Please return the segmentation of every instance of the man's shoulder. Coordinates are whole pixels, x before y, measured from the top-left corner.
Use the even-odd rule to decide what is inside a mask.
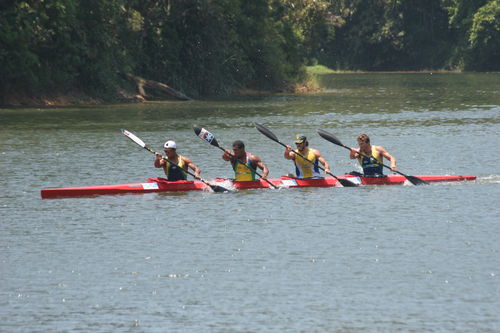
[[[250,160],[255,161],[260,161],[260,159],[257,155],[250,153],[248,153],[249,155]]]
[[[319,150],[314,148],[309,148],[311,152],[313,152],[315,155],[320,156],[321,154]]]
[[[191,159],[185,156],[181,155],[179,155],[181,159],[185,162],[191,162]]]

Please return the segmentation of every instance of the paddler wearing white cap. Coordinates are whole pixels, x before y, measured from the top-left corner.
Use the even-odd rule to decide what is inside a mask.
[[[195,178],[200,179],[200,171],[198,167],[188,158],[184,156],[177,154],[177,147],[175,141],[169,139],[164,145],[163,149],[166,155],[167,160],[163,159],[162,154],[158,152],[155,155],[154,166],[157,168],[163,168],[168,181],[187,180],[187,173],[183,170],[188,170],[190,167],[194,172]]]

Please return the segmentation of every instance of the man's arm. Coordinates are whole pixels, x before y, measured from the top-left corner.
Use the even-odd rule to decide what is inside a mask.
[[[187,167],[187,168],[191,168],[194,172],[195,177],[196,179],[200,179],[200,175],[201,171],[199,169],[189,158],[183,157],[184,162]]]
[[[162,154],[158,152],[155,153],[155,158],[154,165],[156,168],[160,168],[164,166],[165,164],[165,162],[162,157]]]
[[[396,162],[396,158],[390,154],[388,153],[386,149],[380,146],[378,146],[377,149],[380,154],[384,157],[390,161],[390,167],[392,171],[397,171]]]
[[[286,145],[286,148],[284,154],[284,158],[289,160],[293,160],[295,158],[295,154],[292,150],[291,146],[290,145]]]
[[[320,163],[324,166],[325,172],[326,173],[331,173],[330,166],[328,162],[326,160],[321,154],[320,151],[315,149],[314,152],[316,156]]]
[[[359,149],[353,148],[351,148],[350,151],[350,159],[354,159],[358,157],[358,155]]]
[[[262,170],[262,179],[267,179],[269,172],[269,170],[265,163],[257,156],[256,155],[252,155],[252,164],[255,165]]]
[[[226,149],[223,154],[222,157],[225,161],[233,161],[234,157],[230,151]]]

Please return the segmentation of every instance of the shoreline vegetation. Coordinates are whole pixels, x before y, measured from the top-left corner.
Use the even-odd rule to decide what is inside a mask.
[[[122,88],[118,89],[115,97],[110,99],[105,99],[89,95],[79,91],[72,91],[61,93],[56,92],[47,94],[41,94],[13,93],[0,99],[0,108],[15,107],[37,107],[91,105],[110,104],[133,103],[159,102],[164,101],[189,101],[193,99],[161,82],[146,79],[127,74],[126,76],[135,84],[135,88],[126,90]],[[307,66],[305,70],[307,74],[304,82],[294,84],[290,84],[287,88],[278,91],[274,90],[244,89],[238,89],[228,96],[245,96],[268,95],[279,93],[308,93],[321,91],[314,77],[318,75],[336,73],[343,73],[339,71],[334,71],[324,66]]]
[[[134,102],[169,99],[185,100],[258,93],[290,92],[305,93],[319,90],[312,73],[413,72],[442,70],[464,72],[500,71],[500,0],[479,0],[475,1],[441,0],[415,1],[411,0],[351,1],[311,0],[197,0],[175,1],[96,0],[89,1],[67,0],[38,1],[27,0],[0,3],[0,105],[65,105]]]
[[[3,96],[0,100],[0,108],[48,107],[82,106],[95,105],[123,104],[144,103],[154,103],[172,101],[192,101],[193,99],[169,87],[163,83],[132,76],[132,80],[136,83],[135,89],[118,89],[116,95],[113,99],[106,99],[86,94],[80,91],[71,91],[62,93],[38,94],[14,93],[7,96]],[[287,88],[279,91],[274,90],[240,89],[234,91],[229,97],[234,96],[260,96],[287,93],[294,94],[304,94],[321,92],[323,89],[318,84],[316,78],[320,75],[386,74],[456,74],[477,73],[479,72],[467,72],[455,70],[433,70],[411,71],[356,71],[334,70],[323,65],[316,65],[312,66],[306,66],[307,79],[303,82],[291,85]],[[500,72],[494,71],[489,72],[480,72],[490,74],[500,74]]]

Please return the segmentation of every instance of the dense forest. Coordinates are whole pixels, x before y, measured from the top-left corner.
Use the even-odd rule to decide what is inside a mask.
[[[242,89],[286,90],[306,80],[304,65],[319,64],[338,70],[386,71],[399,70],[439,70],[500,71],[500,0],[148,0],[51,0],[11,1],[0,2],[0,96],[13,93],[40,94],[53,92],[62,93],[77,91],[109,100],[116,97],[118,91],[132,88],[126,73],[164,83],[193,97],[223,95]]]

